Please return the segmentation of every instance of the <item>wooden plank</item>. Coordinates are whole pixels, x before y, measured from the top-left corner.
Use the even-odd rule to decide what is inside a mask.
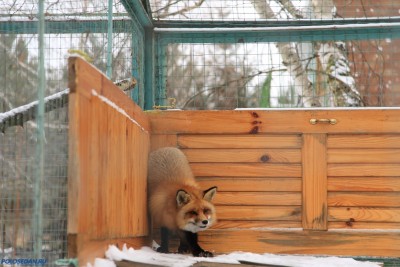
[[[363,229],[378,230],[376,229],[383,230],[396,230],[400,229],[400,223],[374,222],[367,221],[367,222],[360,221],[350,220],[351,216],[345,221],[329,221],[328,224],[328,228],[331,229]]]
[[[278,133],[365,133],[400,133],[400,109],[393,108],[391,109],[334,109],[320,110],[312,109],[306,110],[302,109],[294,110],[228,110],[188,111],[160,111],[147,113],[150,119],[152,132],[155,134],[164,134],[185,133],[196,134],[200,133],[205,134],[220,134],[224,133],[245,134]],[[337,119],[337,124],[333,125],[321,123],[314,125],[309,124],[311,118],[333,118]]]
[[[380,149],[384,148],[391,149],[396,149],[394,148],[400,149],[400,135],[396,134],[384,134],[384,131],[382,131],[381,134],[363,134],[341,135],[329,135],[327,142],[328,148],[376,148]]]
[[[71,88],[69,98],[69,117],[70,121],[69,144],[69,202],[68,225],[69,252],[71,257],[78,257],[80,265],[84,264],[81,259],[90,258],[94,250],[98,253],[98,247],[92,244],[110,244],[114,238],[122,238],[143,235],[147,235],[147,199],[146,192],[147,158],[150,144],[148,119],[144,114],[131,100],[94,68],[80,59],[69,60],[70,66],[69,75]],[[138,144],[134,148],[130,147],[132,140]],[[136,157],[130,157],[128,153],[132,153]],[[102,248],[102,254],[106,249]]]
[[[375,222],[396,223],[400,223],[400,208],[375,208],[345,207],[329,207],[329,221],[333,221],[352,222],[354,225],[358,222]]]
[[[148,132],[150,129],[150,124],[146,114],[142,111],[140,107],[136,104],[122,91],[109,80],[105,75],[81,58],[77,57],[69,57],[68,61],[69,67],[69,83],[70,93],[78,93],[89,98],[92,94],[92,89],[99,95],[103,96],[113,103],[117,105],[120,109],[125,111],[127,115],[132,118]]]
[[[303,134],[303,147],[302,151],[303,165],[303,229],[323,230],[327,230],[327,182],[326,159],[326,134]]]
[[[384,164],[391,163],[400,163],[400,149],[359,149],[354,148],[350,149],[328,149],[327,159],[328,163],[380,163]]]
[[[399,175],[400,171],[400,164],[328,164],[327,171],[329,176],[340,176],[344,177],[355,176],[364,176],[368,177],[377,176],[395,176]]]
[[[159,148],[166,147],[176,147],[177,145],[177,135],[174,134],[170,135],[163,134],[159,135],[156,135],[152,134],[150,143],[151,145],[150,151],[153,151]]]
[[[258,163],[262,162],[275,163],[301,163],[301,149],[182,149],[182,150],[190,162],[247,162]]]
[[[377,232],[369,230],[361,231],[337,230],[331,231],[313,231],[272,229],[258,230],[243,230],[238,231],[234,229],[220,230],[210,230],[201,232],[199,239],[201,245],[209,250],[221,253],[227,253],[233,251],[238,251],[260,253],[301,254],[330,255],[357,256],[398,257],[400,254],[400,236],[397,231],[393,231]]]
[[[253,205],[268,206],[301,206],[301,192],[218,192],[218,193],[213,201],[217,205],[238,205],[242,206],[246,205],[255,206]]]
[[[251,229],[260,228],[302,228],[301,222],[299,221],[272,221],[268,220],[260,221],[236,220],[223,220],[219,219],[216,224],[212,226],[212,229],[238,229],[236,230],[244,229],[248,229],[253,228]]]
[[[400,177],[328,177],[328,191],[359,191],[382,192],[394,192],[392,191],[400,192]]]
[[[359,207],[400,207],[400,193],[396,192],[328,192],[328,205],[333,207],[334,206]]]
[[[202,188],[209,188],[213,186],[218,186],[218,192],[225,191],[242,192],[240,191],[255,192],[263,191],[280,192],[284,191],[287,192],[297,192],[301,191],[302,187],[302,178],[249,178],[223,177],[216,178],[203,178],[197,179]]]
[[[301,207],[297,206],[239,206],[217,206],[217,217],[222,220],[237,220],[244,221],[242,220],[257,221],[263,220],[280,221],[301,221]]]
[[[260,135],[207,135],[200,134],[196,135],[178,135],[178,146],[181,148],[224,148],[228,149],[241,148],[252,148],[256,149],[267,148],[300,148],[302,143],[300,135],[264,135],[266,134]]]
[[[247,176],[250,177],[301,177],[301,164],[277,164],[255,163],[191,163],[190,165],[195,176],[199,176],[218,177],[222,176],[241,177]]]

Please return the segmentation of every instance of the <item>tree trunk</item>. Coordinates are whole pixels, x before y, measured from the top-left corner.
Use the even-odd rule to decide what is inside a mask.
[[[296,44],[294,43],[279,42],[277,45],[278,50],[282,58],[282,62],[287,68],[287,70],[293,79],[294,81],[294,87],[296,92],[297,98],[297,106],[302,107],[316,107],[321,106],[318,97],[314,94],[313,85],[312,81],[309,78],[306,70],[301,63],[300,57],[296,48]],[[256,11],[260,17],[266,19],[277,18],[275,14],[265,0],[251,0],[252,3]],[[283,6],[288,6],[293,7],[290,2],[286,0],[282,2]],[[293,8],[292,12],[295,12]]]
[[[327,78],[328,89],[332,92],[334,106],[364,106],[362,99],[356,87],[355,79],[352,77],[347,56],[346,45],[344,42],[338,41],[333,41],[329,42],[319,42],[314,45],[317,52],[324,73],[326,74]],[[336,15],[336,8],[332,0],[312,0],[312,4],[314,9],[314,14],[317,19],[333,19]]]

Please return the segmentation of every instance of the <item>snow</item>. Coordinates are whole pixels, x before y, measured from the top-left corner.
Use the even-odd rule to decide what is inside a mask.
[[[143,247],[140,249],[127,248],[125,244],[121,250],[114,245],[110,245],[105,254],[108,259],[96,259],[94,265],[88,264],[87,267],[114,267],[115,265],[114,261],[118,261],[125,260],[143,263],[174,267],[181,267],[190,266],[198,262],[212,262],[238,264],[242,261],[251,262],[261,264],[271,264],[298,267],[318,267],[322,266],[327,267],[374,267],[381,266],[376,263],[370,262],[365,262],[357,261],[351,258],[327,257],[303,256],[297,255],[293,255],[259,254],[244,252],[235,252],[228,254],[219,255],[212,258],[193,257],[189,255],[175,254],[164,254],[156,252],[151,247]]]
[[[113,108],[118,112],[125,116],[127,118],[132,122],[138,126],[141,130],[147,133],[147,131],[134,119],[128,115],[126,111],[113,102],[109,99],[97,93],[96,90],[92,89],[92,95],[97,97],[101,99],[100,100],[104,102]]]
[[[38,105],[38,101],[37,100],[28,104],[15,108],[3,113],[0,113],[0,123],[1,123],[6,120],[6,119],[14,116],[17,114],[21,114]],[[60,98],[64,95],[68,94],[69,93],[69,89],[68,88],[64,90],[44,98],[44,102],[47,103],[48,101]]]

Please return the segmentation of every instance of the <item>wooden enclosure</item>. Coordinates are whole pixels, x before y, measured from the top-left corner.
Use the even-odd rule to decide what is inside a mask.
[[[144,237],[148,235],[147,209],[146,196],[147,158],[149,150],[150,138],[148,118],[144,114],[124,93],[96,69],[80,58],[69,58],[69,159],[68,192],[68,248],[70,257],[77,257],[82,265],[96,257],[103,256],[109,244],[121,244],[126,243],[130,246],[141,246],[148,243]]]
[[[165,146],[175,146],[181,148],[188,158],[195,175],[203,187],[218,186],[216,201],[219,222],[211,229],[201,234],[200,241],[204,248],[218,253],[240,251],[279,253],[382,256],[399,257],[400,248],[400,109],[270,110],[198,111],[155,111],[144,113],[108,80],[80,58],[71,58],[70,63],[70,129],[69,222],[68,229],[71,253],[78,256],[81,262],[105,252],[106,244],[126,242],[133,247],[149,244],[146,205],[146,174],[148,151]],[[312,124],[310,119],[330,119]]]

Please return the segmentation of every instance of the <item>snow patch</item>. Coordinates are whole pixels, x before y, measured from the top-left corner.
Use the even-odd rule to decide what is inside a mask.
[[[28,104],[15,108],[3,113],[0,113],[0,123],[1,123],[8,118],[11,117],[15,116],[17,114],[21,114],[38,105],[39,101],[37,100]],[[61,97],[69,93],[69,89],[68,88],[64,90],[44,98],[44,100],[45,104],[51,100],[63,98]]]
[[[106,253],[107,260],[102,260],[96,259],[93,267],[110,267],[116,265],[111,265],[111,261],[116,261],[125,260],[149,264],[153,264],[172,267],[183,267],[190,266],[198,262],[212,262],[236,264],[245,261],[262,264],[271,264],[298,267],[318,267],[322,266],[327,267],[376,267],[380,265],[372,262],[365,262],[357,261],[351,258],[327,257],[304,256],[294,255],[259,254],[244,252],[235,252],[228,254],[219,255],[213,258],[191,257],[193,256],[178,254],[165,254],[159,253],[148,247],[143,247],[140,249],[127,248],[125,244],[121,250],[114,245],[110,245]],[[89,263],[86,267],[92,267]]]
[[[92,89],[92,95],[97,97],[101,99],[100,100],[104,102],[126,117],[127,118],[132,122],[138,126],[141,130],[147,133],[147,132],[137,121],[127,114],[127,112],[109,99],[97,93],[96,90]]]

